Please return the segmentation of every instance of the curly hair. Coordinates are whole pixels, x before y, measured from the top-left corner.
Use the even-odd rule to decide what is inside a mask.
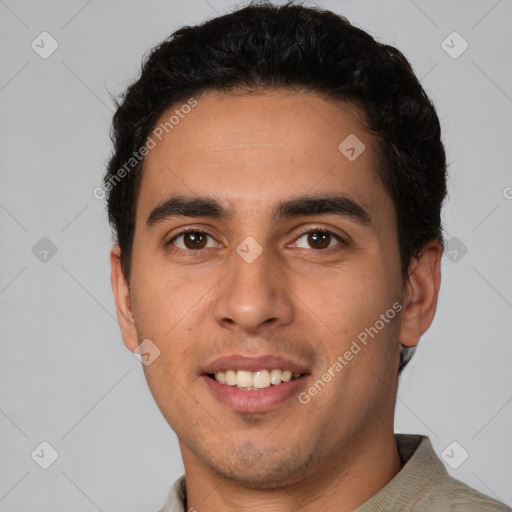
[[[363,110],[367,129],[376,135],[378,142],[378,173],[395,206],[402,273],[405,280],[411,258],[417,254],[428,239],[436,239],[443,245],[441,210],[446,194],[446,159],[438,117],[432,104],[404,55],[394,47],[379,42],[363,30],[354,26],[345,18],[330,11],[307,7],[291,2],[280,6],[264,2],[254,3],[231,13],[211,19],[199,25],[181,27],[145,56],[140,77],[128,87],[114,116],[111,135],[113,150],[103,182],[109,218],[116,243],[120,245],[122,269],[129,280],[131,254],[135,225],[136,204],[142,176],[143,159],[139,152],[164,112],[171,107],[207,92],[288,88],[321,95],[328,99],[352,102]],[[402,348],[399,372],[406,365],[414,351]]]

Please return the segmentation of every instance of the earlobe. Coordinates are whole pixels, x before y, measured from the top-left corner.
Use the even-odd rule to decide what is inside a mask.
[[[122,338],[125,345],[129,350],[134,351],[138,344],[137,331],[136,333],[135,322],[131,305],[131,299],[129,286],[122,268],[120,256],[120,246],[114,245],[111,250],[110,254],[111,270],[111,283],[115,301],[118,321],[121,329]]]
[[[406,289],[404,295],[404,306],[399,340],[402,345],[410,347],[417,345],[421,337],[431,324],[434,318],[436,310],[440,284],[440,265],[442,254],[442,245],[436,240],[430,240],[423,247],[418,255],[412,259],[409,267],[408,278],[405,285]]]

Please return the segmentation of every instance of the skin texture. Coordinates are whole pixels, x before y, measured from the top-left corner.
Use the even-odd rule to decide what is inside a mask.
[[[116,245],[111,252],[112,282],[124,343],[132,352],[143,339],[149,339],[160,349],[160,356],[144,369],[148,385],[160,410],[179,438],[187,479],[188,506],[202,511],[239,511],[354,510],[386,484],[402,468],[392,432],[400,345],[415,346],[434,318],[440,279],[441,244],[431,240],[411,263],[406,281],[401,274],[394,207],[376,171],[376,140],[364,127],[361,110],[347,103],[329,101],[317,95],[282,89],[263,93],[214,93],[197,97],[198,105],[146,156],[137,210],[130,284],[124,278]],[[359,333],[371,326],[397,301],[403,308],[308,404],[301,404],[295,395],[265,413],[235,412],[213,395],[200,375],[203,365],[219,355],[241,354],[252,356],[274,354],[304,362],[310,368],[301,391],[307,390],[348,349]],[[302,195],[346,194],[364,208],[372,220],[366,226],[352,218],[326,214],[273,220],[269,214],[278,201]],[[180,217],[167,219],[149,228],[145,225],[151,210],[171,194],[210,195],[234,211],[230,220]],[[186,250],[184,236],[165,245],[186,226],[210,232],[206,248]],[[355,134],[367,148],[355,161],[349,161],[337,148],[349,134]],[[304,233],[315,228],[327,229],[343,238],[344,244],[332,237],[327,250],[316,247]],[[248,264],[235,250],[248,235],[256,239],[263,251],[256,260]]]

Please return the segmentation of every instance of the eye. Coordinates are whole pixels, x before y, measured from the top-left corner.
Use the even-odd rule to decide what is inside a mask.
[[[295,246],[300,248],[311,249],[325,250],[337,245],[343,244],[343,240],[337,235],[329,230],[319,229],[314,229],[304,233],[295,240],[294,245]]]
[[[222,246],[222,244],[216,243],[214,238],[210,234],[205,231],[196,229],[189,229],[181,232],[172,237],[165,245],[171,245],[178,249],[185,251],[198,251],[214,247]],[[331,231],[324,229],[317,228],[308,231],[296,238],[292,246],[305,249],[326,250],[336,246],[345,244],[342,238]]]
[[[173,245],[179,249],[192,251],[199,250],[215,246],[214,242],[209,244],[208,237],[213,241],[214,239],[207,232],[199,230],[186,230],[174,236],[166,245]]]

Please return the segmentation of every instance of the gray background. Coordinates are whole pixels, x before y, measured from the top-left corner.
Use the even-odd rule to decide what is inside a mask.
[[[139,361],[122,345],[110,287],[108,257],[110,236],[103,204],[92,196],[110,152],[109,130],[113,106],[107,90],[118,93],[138,74],[142,54],[177,28],[235,8],[228,0],[109,2],[76,0],[48,2],[0,0],[1,51],[0,102],[2,131],[0,209],[1,245],[0,280],[1,383],[0,387],[1,511],[155,511],[163,504],[172,483],[183,471],[176,438],[161,416],[147,388]],[[452,1],[338,1],[321,2],[405,53],[438,108],[450,165],[450,200],[443,212],[450,251],[443,259],[443,282],[437,318],[403,377],[397,402],[396,431],[428,434],[439,455],[453,442],[444,460],[459,464],[467,450],[469,457],[450,474],[512,506],[511,470],[512,384],[510,334],[512,330],[512,149],[512,80],[510,63],[512,6],[510,0]],[[45,30],[58,42],[58,49],[45,60],[30,47]],[[37,465],[49,461],[50,451],[37,447],[45,440],[58,452],[58,459],[46,470]],[[454,59],[465,43],[457,36],[446,39],[455,30],[470,46]],[[44,237],[51,240],[58,252],[40,252],[49,249]]]

